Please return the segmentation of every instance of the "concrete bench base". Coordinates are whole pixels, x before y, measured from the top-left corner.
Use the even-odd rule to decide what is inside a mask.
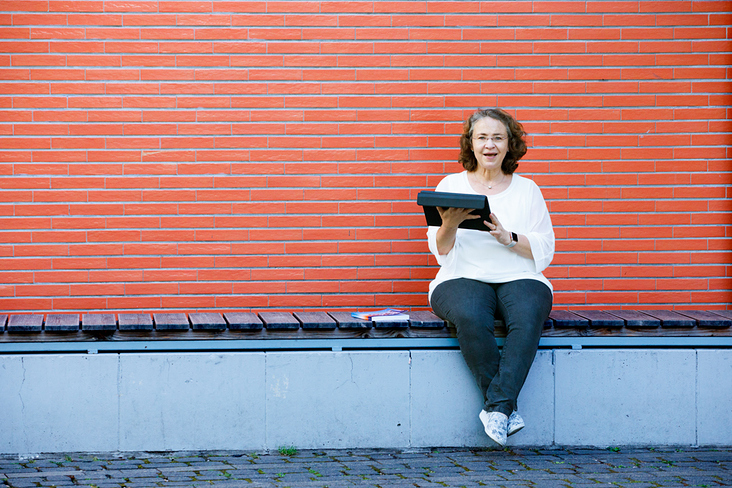
[[[479,394],[458,350],[339,351],[335,352],[272,352],[53,354],[0,355],[0,454],[76,451],[262,450],[288,446],[312,448],[491,446],[477,417],[482,405]],[[510,445],[530,446],[697,445],[732,445],[732,349],[540,349],[518,404],[528,427],[508,440]]]

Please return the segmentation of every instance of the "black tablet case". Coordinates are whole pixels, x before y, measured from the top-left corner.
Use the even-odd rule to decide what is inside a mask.
[[[491,230],[483,224],[483,220],[490,221],[490,208],[488,200],[485,195],[429,191],[428,191],[421,191],[418,195],[417,201],[418,205],[422,206],[428,226],[440,226],[442,222],[437,207],[448,208],[459,208],[474,209],[473,214],[480,215],[481,219],[469,219],[462,222],[458,227],[462,228],[486,231]]]

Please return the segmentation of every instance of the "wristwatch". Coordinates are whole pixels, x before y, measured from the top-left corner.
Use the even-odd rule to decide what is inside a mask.
[[[518,242],[518,236],[515,232],[511,232],[511,241],[507,246],[507,248],[511,248],[515,246]]]

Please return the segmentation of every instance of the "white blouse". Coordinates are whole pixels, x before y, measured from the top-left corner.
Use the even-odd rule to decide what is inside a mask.
[[[454,245],[447,255],[440,255],[437,249],[436,236],[438,227],[429,225],[427,233],[429,249],[435,256],[440,267],[435,279],[429,285],[429,297],[439,283],[456,278],[468,278],[490,283],[501,283],[522,279],[533,279],[543,282],[553,291],[552,285],[541,272],[552,262],[555,249],[555,238],[550,217],[540,189],[532,180],[513,173],[512,180],[508,188],[500,193],[488,197],[490,208],[507,231],[527,236],[534,260],[519,255],[500,243],[486,231],[458,228]],[[478,194],[470,185],[467,171],[446,176],[436,187],[435,191]]]

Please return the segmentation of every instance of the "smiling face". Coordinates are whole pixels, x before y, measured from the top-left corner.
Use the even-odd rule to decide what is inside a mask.
[[[486,171],[493,174],[496,170],[501,170],[502,163],[508,151],[508,136],[507,129],[501,121],[488,117],[480,119],[474,123],[472,133],[472,147],[474,155],[477,161],[477,171]]]

